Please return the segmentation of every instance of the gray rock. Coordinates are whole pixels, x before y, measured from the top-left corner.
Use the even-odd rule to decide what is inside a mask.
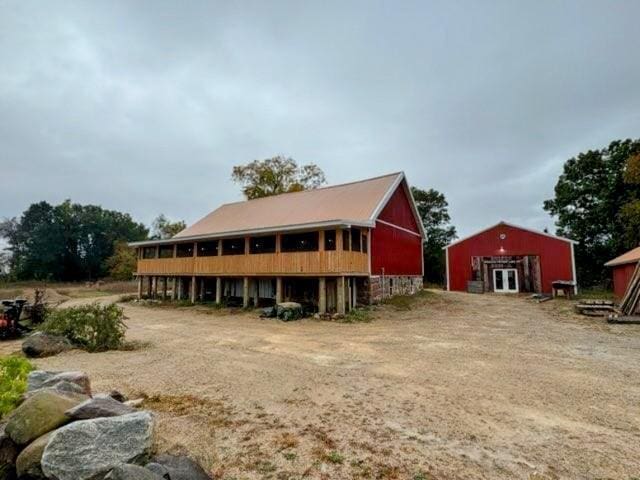
[[[29,480],[42,479],[46,478],[43,473],[41,467],[41,461],[43,452],[52,433],[51,431],[30,443],[18,456],[16,462],[16,468],[18,479],[28,478]]]
[[[27,392],[37,390],[41,388],[44,382],[45,382],[60,372],[47,371],[41,370],[34,370],[28,374],[27,381]]]
[[[153,417],[150,412],[143,411],[120,416],[77,421],[55,431],[52,435],[42,457],[42,469],[47,478],[58,480],[92,480],[103,476],[113,469],[125,463],[145,463],[148,459],[152,447],[154,422]]]
[[[137,465],[123,464],[113,469],[105,478],[105,480],[162,480],[164,477],[159,476],[149,469]]]
[[[211,480],[211,478],[198,463],[185,456],[176,456],[168,454],[162,454],[153,458],[152,463],[156,463],[162,465],[168,470],[171,480]]]
[[[12,412],[5,428],[6,433],[17,445],[24,445],[52,430],[69,422],[71,420],[63,413],[87,399],[86,395],[70,394],[64,395],[44,390],[35,393]]]
[[[28,337],[22,344],[22,350],[27,357],[42,357],[51,356],[73,348],[72,345],[67,338],[60,336],[47,334],[42,332],[36,332]]]
[[[290,321],[299,319],[303,317],[304,313],[301,304],[294,302],[285,302],[277,304],[276,308],[277,312],[277,317],[285,321]]]
[[[47,388],[54,387],[58,384],[64,382],[74,384],[81,388],[83,393],[87,395],[91,395],[91,387],[89,378],[86,373],[79,371],[64,371],[66,372],[61,372],[54,375],[42,383],[41,388]]]
[[[105,417],[111,417],[129,414],[137,411],[134,408],[117,401],[110,397],[98,396],[85,401],[64,413],[73,420],[82,420]]]
[[[149,463],[144,467],[154,472],[157,475],[166,480],[171,480],[171,477],[168,469],[164,466],[160,464],[153,462]]]
[[[0,424],[0,480],[11,480],[15,478],[15,463],[18,453],[18,447],[5,432],[5,424]]]

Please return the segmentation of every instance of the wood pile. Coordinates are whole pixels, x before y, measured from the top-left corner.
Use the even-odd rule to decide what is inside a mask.
[[[632,275],[620,305],[620,312],[626,316],[630,316],[637,312],[638,312],[638,307],[640,303],[640,261],[636,266],[636,267]]]
[[[585,300],[575,305],[576,312],[582,314],[582,315],[598,317],[605,316],[614,312],[614,302],[607,300]]]

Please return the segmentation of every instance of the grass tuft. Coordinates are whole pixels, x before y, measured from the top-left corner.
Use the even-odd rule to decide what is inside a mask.
[[[30,371],[34,369],[33,365],[25,358],[14,356],[7,356],[0,359],[0,417],[3,417],[14,409],[19,404],[22,394],[26,391],[27,385],[27,377]]]

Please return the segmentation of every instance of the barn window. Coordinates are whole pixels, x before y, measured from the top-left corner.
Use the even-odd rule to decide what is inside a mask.
[[[151,259],[156,258],[156,247],[154,246],[152,247],[144,247],[143,252],[143,259]]]
[[[212,241],[198,242],[197,245],[197,256],[201,257],[214,256],[218,256],[218,243],[217,239]]]
[[[194,244],[192,243],[182,243],[177,245],[177,257],[191,257],[193,256],[194,248]]]
[[[367,233],[363,232],[362,233],[362,251],[363,253],[367,253],[368,251],[368,238]]]
[[[174,254],[174,245],[161,245],[159,248],[159,258],[173,258]]]
[[[328,251],[332,251],[336,249],[336,231],[334,230],[328,230],[324,232],[324,249]]]
[[[317,251],[319,242],[319,233],[317,232],[310,232],[291,234],[284,234],[281,238],[281,251],[284,252],[311,251]]]
[[[224,239],[223,242],[222,255],[243,255],[245,252],[245,238],[234,238],[232,239]]]
[[[361,242],[360,229],[356,228],[352,228],[351,231],[351,250],[354,251],[360,252],[361,250]]]
[[[251,237],[250,242],[250,253],[252,254],[275,253],[276,249],[276,235],[271,235],[269,236]]]
[[[350,250],[350,234],[349,230],[344,229],[346,230],[342,230],[343,248],[343,250],[347,251]]]

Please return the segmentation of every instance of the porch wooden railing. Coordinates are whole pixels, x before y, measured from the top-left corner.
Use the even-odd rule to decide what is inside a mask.
[[[367,253],[340,250],[330,251],[296,252],[261,254],[228,255],[204,257],[198,257],[139,259],[137,266],[137,273],[141,275],[232,275],[281,275],[364,274],[368,273],[369,267]]]

